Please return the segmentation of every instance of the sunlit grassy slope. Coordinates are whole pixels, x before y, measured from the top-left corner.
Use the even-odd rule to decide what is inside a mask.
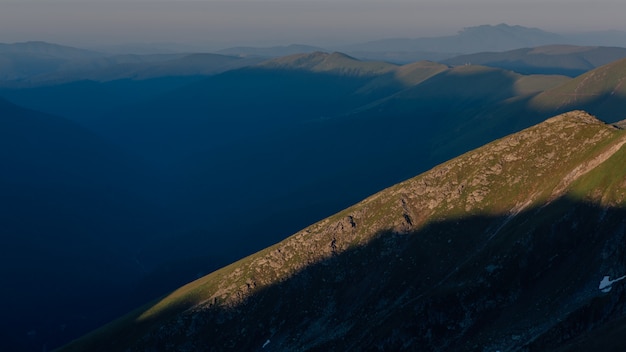
[[[574,110],[467,153],[418,176],[384,190],[343,211],[306,228],[283,241],[191,283],[105,327],[65,347],[62,351],[147,349],[166,350],[225,350],[258,347],[271,335],[277,350],[329,348],[335,350],[378,343],[381,348],[423,342],[444,350],[455,350],[451,341],[466,341],[460,350],[472,350],[468,344],[515,347],[543,343],[540,337],[579,309],[593,304],[592,296],[582,288],[600,264],[591,257],[587,268],[569,283],[563,271],[571,253],[581,253],[582,248],[570,242],[588,235],[590,228],[613,228],[620,223],[596,218],[599,209],[620,209],[626,206],[626,132],[602,122],[584,112]],[[539,294],[551,295],[536,304],[547,314],[526,313],[524,320],[514,319]],[[571,238],[549,226],[569,222],[573,215]],[[444,322],[453,328],[424,335],[429,325],[434,329]],[[550,270],[556,276],[550,285],[542,273]],[[552,303],[562,299],[572,300],[558,309]],[[460,301],[436,309],[441,300]],[[478,312],[497,312],[498,316],[479,317]],[[520,337],[512,340],[509,335],[515,328]],[[594,219],[585,219],[585,206]],[[408,336],[391,338],[399,331]],[[403,314],[417,314],[407,321]],[[433,316],[440,309],[445,316]],[[546,270],[532,274],[540,266]]]
[[[626,85],[624,81],[626,77],[626,59],[621,59],[588,72],[554,88],[546,90],[532,99],[529,106],[539,111],[558,112],[582,108],[604,119],[608,122],[614,122],[624,119],[626,115],[623,108],[626,97]]]

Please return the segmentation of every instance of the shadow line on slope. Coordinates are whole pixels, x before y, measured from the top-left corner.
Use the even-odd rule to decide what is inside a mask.
[[[562,197],[544,207],[528,209],[507,222],[505,216],[478,216],[435,223],[407,234],[389,230],[380,233],[364,246],[351,246],[347,243],[324,241],[323,245],[330,255],[269,286],[261,286],[262,275],[272,273],[251,273],[249,286],[235,287],[233,302],[211,301],[195,306],[207,298],[201,296],[209,281],[192,283],[167,297],[164,309],[141,321],[136,319],[150,309],[150,305],[66,347],[63,351],[125,350],[128,345],[140,350],[166,351],[187,348],[199,351],[260,350],[267,340],[271,341],[264,350],[382,350],[399,349],[474,350],[474,346],[541,348],[566,343],[573,336],[578,336],[626,314],[626,288],[618,284],[610,294],[602,294],[596,289],[601,275],[617,276],[626,270],[625,253],[626,209],[609,208]],[[243,266],[240,262],[232,265],[225,274]],[[332,255],[332,246],[347,249]],[[485,241],[501,226],[500,232],[489,242]],[[270,248],[274,253],[281,245]]]

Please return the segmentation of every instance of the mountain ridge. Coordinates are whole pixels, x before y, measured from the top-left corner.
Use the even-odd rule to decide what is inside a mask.
[[[517,285],[518,274],[492,274],[520,270],[519,275],[530,275],[534,266],[550,258],[532,254],[533,246],[527,247],[529,271],[508,267],[518,259],[497,256],[492,259],[488,254],[497,248],[514,253],[517,241],[543,241],[528,234],[543,228],[543,218],[584,207],[573,202],[588,202],[611,208],[626,206],[626,187],[619,179],[626,171],[622,170],[610,181],[599,179],[601,169],[618,165],[626,156],[626,133],[583,112],[575,111],[549,119],[538,125],[493,142],[442,164],[425,173],[380,192],[339,213],[306,228],[283,241],[185,286],[170,295],[63,349],[69,351],[92,348],[118,336],[123,344],[115,348],[197,349],[208,344],[220,350],[251,348],[271,340],[273,350],[330,348],[336,350],[348,348],[407,346],[422,340],[431,348],[450,349],[445,341],[459,341],[469,327],[477,328],[461,350],[471,350],[471,343],[488,344],[492,349],[535,344],[563,318],[593,303],[596,296],[586,289],[580,292],[570,289],[558,296],[575,302],[565,310],[555,309],[556,320],[534,315],[534,321],[518,321],[515,325],[520,331],[533,327],[513,341],[496,327],[497,318],[480,319],[479,311],[493,311],[482,299],[466,301],[466,308],[439,307],[414,326],[422,333],[406,335],[409,322],[395,318],[407,309],[423,315],[426,306],[439,302],[463,282],[474,295],[495,279]],[[493,303],[505,318],[512,301],[524,306],[534,290],[553,292],[551,287],[521,286],[514,289],[515,294]],[[367,269],[389,259],[398,272],[384,272],[388,278],[363,276],[351,276],[350,272],[361,273],[358,258]],[[377,304],[365,287],[366,283],[399,290]],[[311,318],[294,325],[283,325],[279,319],[289,320],[289,311],[301,317],[297,302],[313,310]],[[298,291],[319,284],[322,294],[316,302],[299,301]],[[413,288],[407,287],[401,263],[403,259],[421,275]],[[241,322],[245,330],[223,330],[217,335],[211,329],[237,321],[239,314],[250,315]],[[266,322],[267,335],[260,335],[245,328],[256,319]],[[339,297],[352,297],[358,293],[366,294],[351,305],[341,309]],[[422,335],[429,326],[433,328],[441,323],[462,327]],[[620,222],[615,223],[615,211],[610,210],[610,222],[599,221],[597,226],[619,229]],[[407,248],[421,248],[423,268],[415,263],[418,258]],[[484,263],[486,269],[475,274],[474,262],[497,261]],[[359,323],[346,317],[355,314],[370,317]],[[456,259],[454,254],[469,246],[472,250]],[[389,322],[383,333],[371,330],[385,322]],[[573,231],[582,236],[589,227],[585,224]],[[399,335],[386,335],[392,327],[404,332]],[[437,256],[441,255],[441,268],[432,267]],[[286,288],[275,291],[270,287],[284,283]],[[436,317],[437,309],[453,316]],[[582,277],[575,280],[576,285],[588,285]],[[538,242],[535,246],[543,251],[550,249]],[[550,269],[559,273],[564,263]],[[263,315],[267,308],[271,311],[272,319]],[[281,305],[275,299],[281,299],[292,304]],[[475,227],[459,226],[465,222],[473,223]],[[556,248],[566,258],[566,248]],[[357,253],[369,253],[377,259],[370,258]],[[464,299],[455,292],[453,300]],[[556,221],[568,223],[567,216]],[[594,277],[589,271],[583,278]],[[529,221],[539,227],[528,227]],[[462,314],[471,316],[463,321]],[[121,331],[133,331],[130,336]],[[316,295],[306,294],[312,300]]]
[[[428,37],[411,39],[405,38],[397,38],[385,39],[347,46],[341,49],[348,52],[429,52],[447,53],[451,56],[466,53],[489,51],[501,51],[533,46],[553,44],[561,44],[564,40],[562,36],[539,29],[501,23],[497,25],[483,25],[465,28],[454,35],[435,37]]]
[[[565,111],[584,107],[588,111],[608,122],[618,121],[624,119],[623,103],[626,98],[626,87],[623,83],[626,78],[623,73],[626,66],[626,58],[602,66],[581,75],[561,85],[544,91],[531,99],[529,103],[531,108],[550,113],[559,113]]]
[[[305,70],[313,72],[326,72],[343,75],[352,76],[365,76],[383,74],[394,70],[397,66],[389,63],[372,61],[361,61],[346,54],[338,52],[328,53],[316,51],[312,53],[296,54],[269,60],[258,65],[257,67],[269,69],[286,69]]]
[[[539,84],[529,90],[526,80],[542,80],[547,77],[525,78],[497,69],[473,66],[450,69],[444,65],[423,62],[404,66],[389,66],[394,70],[376,77],[354,78],[330,71],[318,75],[302,70],[246,69],[215,77],[187,90],[181,91],[180,99],[161,105],[162,99],[150,104],[153,110],[103,114],[107,120],[135,118],[146,120],[142,124],[156,129],[155,148],[149,148],[158,159],[182,145],[189,148],[178,155],[193,157],[170,168],[185,176],[176,191],[188,191],[190,201],[181,196],[183,207],[171,206],[197,216],[194,220],[203,227],[193,235],[175,235],[147,257],[164,258],[174,252],[181,257],[194,255],[200,260],[213,260],[223,253],[232,253],[220,265],[194,266],[187,273],[168,276],[160,282],[177,277],[194,278],[279,240],[310,223],[341,209],[371,193],[395,183],[454,155],[540,119],[535,113],[523,114],[516,110],[506,114],[497,111],[498,105],[507,105],[509,100],[521,100],[547,87]],[[220,115],[226,123],[245,117],[244,123],[232,123],[238,133],[247,127],[255,133],[282,118],[292,126],[301,126],[299,130],[290,129],[287,135],[276,134],[263,140],[240,139],[248,143],[212,150],[211,142],[228,135],[201,123],[216,120],[205,118]],[[335,116],[376,98],[409,89],[396,97],[407,97],[398,110],[374,110],[370,116]],[[46,94],[48,98],[61,106],[81,103],[92,108],[85,98],[69,91],[57,91],[59,98]],[[342,67],[337,61],[348,61],[347,67],[361,65],[347,56],[336,54],[325,68]],[[135,142],[146,136],[142,129],[134,130],[117,125],[114,129],[128,133],[129,140]],[[277,163],[271,155],[288,155],[288,164]],[[232,105],[225,106],[223,115],[214,109],[232,97]],[[248,101],[246,113],[235,113],[243,100]],[[179,131],[182,139],[165,139],[168,133]],[[166,128],[158,128],[159,120],[155,116],[171,122]],[[238,209],[246,218],[246,226],[231,209]],[[346,177],[341,182],[323,183],[331,177]],[[342,103],[345,109],[325,106],[336,101]],[[169,251],[166,243],[178,245],[179,251]],[[448,81],[442,82],[442,70],[447,70]],[[423,160],[435,153],[441,153],[442,157]],[[431,143],[433,136],[442,138],[439,144]],[[321,202],[335,201],[343,196],[343,204]],[[422,82],[426,85],[417,90],[412,86]],[[290,152],[284,151],[284,145],[295,146]],[[258,76],[253,79],[244,77],[250,72]],[[333,92],[340,84],[346,84],[346,88]],[[234,94],[219,95],[230,88]],[[262,188],[255,184],[256,180],[265,182]],[[83,85],[73,92],[87,91]],[[258,170],[251,179],[249,169]],[[482,89],[497,84],[499,89]],[[378,165],[377,171],[371,169],[371,163]],[[191,112],[196,120],[188,123]],[[478,134],[468,128],[482,129]],[[194,203],[201,198],[213,200]],[[23,101],[33,103],[27,95]],[[180,107],[188,108],[182,115]],[[304,92],[293,87],[309,89]],[[311,107],[303,112],[301,106]],[[146,82],[146,89],[154,84]],[[258,235],[249,239],[249,233]]]
[[[54,57],[77,59],[99,57],[104,55],[98,52],[59,44],[50,43],[43,41],[30,41],[26,42],[18,42],[9,44],[5,43],[0,43],[0,53],[4,54],[11,53],[19,53],[42,54]]]
[[[570,45],[549,45],[529,48],[524,48],[501,52],[486,52],[464,55],[444,60],[441,62],[450,65],[476,64],[497,67],[514,71],[525,74],[563,74],[574,77],[598,67],[626,57],[626,48],[612,47],[586,47]]]
[[[228,55],[233,55],[245,57],[253,56],[260,57],[278,57],[291,55],[305,53],[310,53],[320,51],[325,51],[324,49],[319,47],[300,44],[291,44],[286,46],[260,47],[235,47],[218,50],[216,53]]]

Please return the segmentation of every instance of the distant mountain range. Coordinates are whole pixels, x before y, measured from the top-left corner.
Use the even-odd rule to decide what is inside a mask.
[[[552,44],[560,44],[564,40],[562,36],[535,28],[531,28],[520,26],[512,26],[505,24],[493,25],[484,25],[465,28],[456,35],[437,37],[431,37],[411,39],[407,38],[386,39],[348,46],[342,49],[348,52],[417,52],[421,51],[453,54],[458,53],[470,53],[488,51],[501,51]]]
[[[386,39],[358,44],[341,48],[339,49],[361,59],[377,60],[386,59],[392,62],[405,63],[420,60],[430,60],[439,61],[463,54],[468,54],[486,52],[499,52],[550,45],[560,45],[626,47],[626,32],[613,32],[609,35],[599,32],[564,35],[544,31],[540,29],[520,26],[512,26],[505,24],[497,25],[484,25],[466,28],[455,35],[450,36],[418,38],[414,39],[404,38]]]
[[[500,24],[469,27],[452,36],[416,38],[393,38],[342,46],[330,49],[343,52],[362,60],[376,60],[403,64],[422,60],[441,61],[456,65],[469,62],[516,70],[522,73],[554,73],[555,68],[561,69],[563,74],[574,76],[587,70],[615,60],[622,54],[622,48],[597,48],[598,44],[607,47],[626,47],[626,32],[595,32],[564,35],[544,31],[540,29]],[[162,52],[127,49],[130,54],[108,54],[42,42],[29,42],[10,44],[0,44],[0,80],[2,84],[40,85],[46,82],[55,84],[83,79],[101,81],[124,79],[143,79],[168,76],[210,75],[255,64],[264,59],[298,54],[330,51],[324,48],[300,44],[269,47],[236,47],[223,49],[214,54],[193,52],[191,47],[177,53],[170,48]],[[568,46],[591,45],[595,48],[577,49]],[[540,46],[551,46],[543,49],[532,49]],[[459,56],[466,54],[477,54],[470,56]]]
[[[258,63],[262,60],[252,58],[246,59],[237,57],[206,53],[178,54],[160,54],[138,55],[134,54],[118,55],[110,55],[42,42],[29,42],[12,44],[0,44],[0,87],[27,87],[57,84],[85,80],[99,81],[103,82],[124,79],[147,79],[161,77],[201,76],[214,74]]]
[[[224,49],[217,51],[218,54],[236,56],[245,56],[262,57],[266,58],[271,57],[278,57],[296,54],[310,53],[318,51],[327,51],[327,50],[319,47],[297,44],[293,44],[287,46],[261,47],[235,47]]]
[[[626,62],[617,61],[573,78],[560,75],[525,75],[500,68],[475,65],[452,66],[423,60],[404,65],[359,60],[349,54],[314,52],[265,60],[209,54],[139,55],[85,58],[83,74],[65,76],[56,70],[23,78],[30,83],[16,86],[14,81],[2,81],[0,118],[3,122],[4,164],[0,185],[12,198],[3,198],[9,226],[21,239],[13,245],[5,244],[12,263],[24,258],[31,266],[18,270],[6,263],[7,303],[11,301],[2,331],[0,350],[38,350],[58,345],[128,309],[283,239],[289,235],[378,191],[420,173],[444,161],[564,111],[584,108],[610,124],[624,119],[622,85]],[[46,289],[36,285],[55,288],[40,305],[28,304]],[[90,315],[64,315],[68,312],[89,311]],[[573,55],[580,55],[586,48],[570,48]],[[61,81],[38,79],[56,75]],[[76,269],[66,276],[60,275],[69,267]]]
[[[97,53],[76,48],[41,42],[25,42],[27,43],[4,44],[0,44],[0,80],[4,82],[24,79],[51,72],[55,72],[63,68],[68,62],[93,59],[99,57]]]
[[[537,28],[530,28],[517,25],[513,26],[502,23],[498,25],[484,25],[466,28],[453,35],[437,37],[407,38],[390,38],[323,49],[304,45],[296,45],[264,48],[242,47],[225,49],[218,52],[222,54],[244,56],[277,57],[300,53],[305,53],[334,50],[344,52],[350,55],[363,60],[378,60],[396,63],[408,63],[422,60],[439,61],[449,59],[460,55],[487,52],[499,52],[553,45],[626,47],[626,32],[613,31],[609,32],[590,32],[570,34],[560,34],[548,32]],[[575,67],[580,75],[581,68]],[[576,75],[573,71],[568,74]],[[477,65],[484,62],[477,61]]]
[[[345,52],[360,59],[371,60],[382,60],[400,63],[405,63],[423,60],[437,61],[461,54],[489,51],[501,51],[552,44],[565,44],[571,41],[563,36],[538,29],[519,26],[510,26],[506,24],[500,24],[495,26],[487,25],[466,28],[455,35],[438,37],[410,38],[390,38],[336,47],[331,49]],[[299,53],[309,53],[315,51],[328,51],[324,49],[303,45],[290,45],[292,46],[257,48],[245,47],[225,49],[217,53],[229,55],[275,57],[284,56]]]
[[[73,47],[55,44],[39,41],[33,41],[29,42],[25,42],[9,44],[0,43],[0,54],[25,54],[38,55],[66,60],[73,59],[87,59],[101,56],[101,54],[93,51],[81,49]]]
[[[626,343],[619,333],[624,327],[626,285],[620,281],[625,274],[623,237],[626,200],[626,132],[600,121],[580,110],[556,117],[448,161],[423,174],[382,191],[267,248],[189,284],[66,346],[60,351],[213,351],[270,350],[274,351],[417,350],[451,350],[622,351]]]

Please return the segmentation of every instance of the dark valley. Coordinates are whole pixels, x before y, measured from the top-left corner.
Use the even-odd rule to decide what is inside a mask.
[[[605,275],[612,280],[624,275],[620,255],[623,232],[623,142],[626,52],[617,47],[577,46],[551,33],[517,26],[500,25],[471,28],[449,37],[411,40],[412,54],[456,46],[460,50],[435,61],[367,60],[366,52],[394,56],[394,47],[380,49],[372,42],[344,49],[350,54],[301,45],[262,48],[236,47],[216,53],[187,52],[111,54],[42,42],[0,44],[0,161],[2,281],[6,284],[1,303],[0,350],[35,351],[55,349],[157,298],[157,300],[65,347],[69,350],[488,350],[582,350],[621,331],[623,315],[619,281],[605,294],[597,288]],[[458,41],[490,41],[497,53],[474,53],[458,46]],[[609,351],[621,346],[596,345]]]

